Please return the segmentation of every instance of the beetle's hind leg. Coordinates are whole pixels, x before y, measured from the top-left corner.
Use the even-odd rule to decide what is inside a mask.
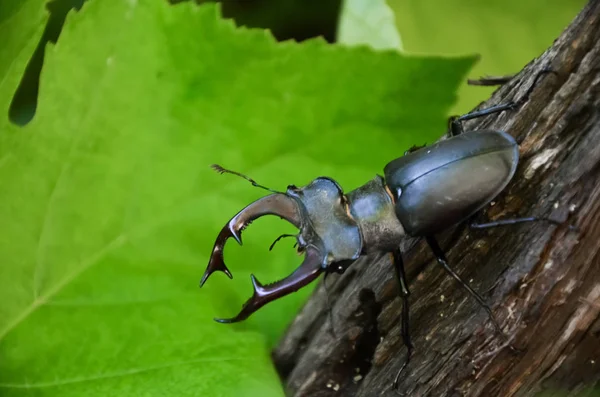
[[[563,225],[565,223],[560,221],[548,218],[534,217],[522,217],[524,218],[519,218],[503,219],[495,221],[484,223],[472,223],[468,226],[473,229],[480,229],[491,228],[501,226],[512,225],[521,223],[536,222],[547,222],[559,226]],[[569,225],[569,230],[577,230],[577,226],[573,225]]]
[[[453,116],[449,118],[449,136],[455,136],[464,133],[464,128],[461,122],[469,120],[486,116],[492,114],[502,112],[502,111],[515,109],[518,105],[514,102],[509,102],[509,103],[497,105],[477,111],[472,112],[461,116]]]
[[[400,289],[400,295],[402,299],[401,331],[403,341],[407,348],[407,354],[405,360],[397,374],[392,387],[397,391],[400,375],[405,370],[409,363],[414,349],[410,336],[409,321],[409,299],[410,293],[404,267],[402,256],[400,249],[396,249],[392,254],[392,259],[398,280]]]
[[[496,331],[506,340],[508,340],[508,338],[496,320],[491,309],[481,296],[466,283],[449,265],[446,256],[433,236],[428,236],[426,239],[428,244],[432,250],[437,261],[444,269],[452,277],[464,288],[468,291],[468,292],[479,304],[487,313],[490,320]],[[518,350],[517,349],[510,347],[514,350]]]
[[[469,120],[486,116],[492,114],[502,112],[502,111],[515,109],[519,107],[528,100],[531,93],[536,86],[543,75],[550,73],[556,74],[556,72],[548,68],[543,68],[536,76],[533,82],[523,97],[518,100],[493,106],[466,114],[461,116],[453,116],[449,118],[449,129],[448,133],[450,136],[454,136],[464,133],[462,122]],[[508,75],[497,79],[506,83],[509,79],[505,81],[500,79],[507,79]]]
[[[513,79],[517,75],[513,75],[497,76],[484,76],[477,79],[468,79],[467,84],[474,86],[491,86],[502,85],[508,82]]]

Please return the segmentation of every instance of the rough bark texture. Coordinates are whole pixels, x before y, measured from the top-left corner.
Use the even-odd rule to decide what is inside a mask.
[[[521,159],[516,176],[504,192],[479,216],[482,221],[533,215],[567,221],[561,227],[542,222],[478,230],[460,227],[438,236],[452,267],[486,298],[505,332],[523,353],[512,352],[494,331],[485,313],[467,293],[438,266],[424,241],[404,241],[405,263],[411,290],[411,330],[416,350],[412,361],[401,377],[399,391],[408,396],[527,396],[542,392],[592,396],[600,393],[600,0],[592,0],[552,47],[494,94],[484,106],[520,99],[530,86],[537,72],[548,66],[558,73],[544,76],[522,108],[466,123],[466,129],[494,128],[507,131],[520,141]],[[322,282],[272,354],[290,396],[361,396],[394,395],[391,384],[407,353],[400,334],[401,303],[397,281],[388,255],[358,261],[342,276],[332,275],[327,281],[334,317],[335,337],[331,334],[324,289]],[[568,224],[578,225],[578,231],[569,230]]]

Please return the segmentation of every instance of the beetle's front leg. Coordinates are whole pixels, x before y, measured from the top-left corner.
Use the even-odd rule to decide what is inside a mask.
[[[410,362],[414,347],[411,340],[409,325],[409,299],[410,293],[408,283],[406,277],[402,256],[400,249],[398,247],[392,254],[392,260],[398,279],[402,301],[401,330],[403,341],[407,348],[407,353],[405,361],[399,370],[393,384],[393,388],[397,391],[400,376]]]

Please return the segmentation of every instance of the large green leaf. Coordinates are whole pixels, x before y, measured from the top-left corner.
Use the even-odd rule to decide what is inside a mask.
[[[476,78],[486,75],[505,75],[519,72],[525,65],[544,51],[580,11],[587,0],[498,0],[476,1],[452,0],[387,0],[395,13],[397,25],[403,40],[404,49],[409,53],[458,55],[479,53],[481,57],[479,61],[469,74],[469,78]],[[494,88],[476,87],[464,85],[459,92],[459,100],[452,112],[458,114],[466,113],[490,95]]]
[[[370,178],[411,145],[431,141],[444,132],[446,115],[455,98],[455,90],[474,60],[401,56],[395,51],[376,53],[368,49],[331,46],[322,41],[276,43],[266,31],[240,30],[220,18],[214,5],[181,4],[173,7],[162,1],[88,1],[80,12],[70,14],[57,44],[47,47],[36,117],[24,127],[13,126],[7,117],[10,101],[43,28],[43,3],[31,0],[14,9],[4,1],[0,10],[0,36],[5,39],[0,61],[0,275],[0,393],[4,396],[160,395],[261,396],[282,395],[279,379],[270,365],[268,349],[298,309],[309,289],[267,306],[246,322],[235,326],[216,324],[211,318],[234,315],[251,292],[249,272],[265,282],[287,275],[300,262],[289,247],[279,246],[270,255],[266,250],[271,239],[291,228],[276,218],[257,222],[246,232],[244,248],[229,244],[225,256],[236,279],[215,274],[201,291],[197,287],[219,228],[243,206],[265,193],[232,176],[219,176],[208,168],[212,162],[247,173],[265,184],[281,189],[291,183],[302,185],[318,175],[334,175],[348,190]]]

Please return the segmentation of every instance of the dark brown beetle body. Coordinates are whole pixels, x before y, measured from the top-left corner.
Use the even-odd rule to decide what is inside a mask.
[[[513,176],[517,166],[519,155],[517,142],[509,135],[499,131],[486,130],[475,133],[465,133],[437,143],[397,159],[387,164],[384,171],[386,182],[392,193],[396,202],[396,214],[407,233],[412,236],[424,236],[438,233],[464,220],[493,200],[506,186]]]
[[[249,222],[265,214],[279,215],[299,228],[297,240],[300,251],[307,251],[307,258],[291,276],[268,286],[263,286],[253,277],[255,295],[244,306],[243,310],[234,318],[217,320],[221,322],[241,321],[268,302],[294,291],[316,278],[322,271],[339,272],[345,270],[336,263],[356,260],[360,255],[373,252],[393,252],[404,236],[430,236],[464,220],[492,200],[507,184],[513,176],[518,160],[518,146],[510,135],[497,131],[483,131],[458,135],[412,152],[387,164],[385,168],[385,180],[380,175],[346,195],[333,179],[321,176],[302,188],[289,186],[286,193],[276,193],[258,200],[236,215],[222,231],[213,249],[213,255],[201,283],[215,270],[222,270],[232,277],[223,261],[222,250],[227,237],[234,237],[241,244],[241,232]]]
[[[241,244],[241,233],[250,222],[263,215],[272,214],[287,220],[300,230],[296,237],[299,252],[306,253],[302,264],[289,276],[272,284],[261,285],[252,274],[254,293],[236,317],[215,320],[224,323],[241,322],[264,305],[297,290],[316,279],[321,273],[342,272],[362,255],[375,252],[391,253],[402,300],[401,333],[408,352],[394,383],[396,387],[400,374],[409,362],[413,349],[409,332],[409,291],[399,245],[405,236],[425,237],[439,264],[469,292],[487,312],[494,327],[504,337],[488,306],[479,295],[452,270],[434,235],[467,219],[494,199],[507,185],[515,173],[519,158],[518,146],[515,140],[505,132],[490,130],[463,133],[462,121],[512,109],[525,101],[540,76],[551,71],[543,69],[520,102],[499,105],[471,113],[451,120],[450,138],[410,152],[384,166],[384,177],[378,176],[345,195],[337,182],[330,178],[320,177],[303,187],[289,186],[285,193],[272,190],[260,185],[246,176],[217,166],[213,166],[219,173],[231,173],[243,177],[256,186],[274,192],[249,205],[230,220],[217,237],[209,263],[200,283],[201,287],[213,272],[221,271],[233,278],[223,260],[223,248],[228,238],[233,237]],[[471,226],[480,228],[534,221],[539,219],[530,217],[505,220]]]

